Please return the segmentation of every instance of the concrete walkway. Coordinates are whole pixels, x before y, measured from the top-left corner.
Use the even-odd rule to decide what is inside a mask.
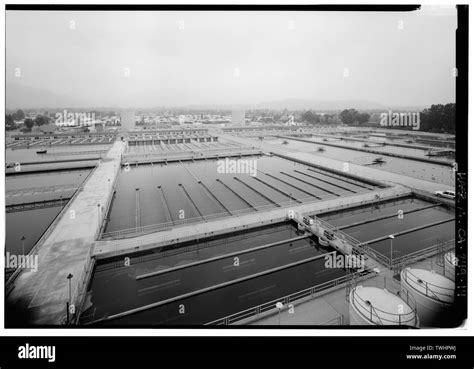
[[[73,276],[71,282],[72,300],[77,301],[83,291],[85,276],[90,268],[90,251],[99,231],[103,210],[112,193],[112,186],[120,167],[120,159],[125,143],[118,140],[112,147],[106,156],[91,175],[80,192],[71,201],[48,236],[32,250],[33,254],[38,256],[38,271],[22,270],[13,283],[13,289],[7,298],[8,322],[13,315],[12,319],[15,324],[28,325],[60,325],[66,313],[66,304],[69,299],[69,286],[66,277],[70,272]]]
[[[382,189],[329,200],[303,204],[237,216],[230,217],[205,223],[187,225],[172,229],[153,233],[129,239],[97,241],[92,254],[98,259],[111,257],[177,243],[204,237],[210,237],[229,232],[244,229],[252,226],[265,225],[285,220],[290,209],[303,214],[324,212],[335,209],[340,209],[361,204],[365,204],[384,199],[405,196],[412,193],[407,187],[395,186]],[[381,196],[375,200],[375,195]]]

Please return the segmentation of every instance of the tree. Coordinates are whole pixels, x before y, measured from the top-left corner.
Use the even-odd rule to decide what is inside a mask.
[[[342,111],[339,115],[340,118],[343,123],[348,125],[353,124],[356,120],[358,113],[359,115],[358,111],[352,108],[350,109],[346,109]]]
[[[370,115],[367,113],[357,113],[356,118],[356,122],[357,120],[359,124],[361,124],[365,123],[369,121]]]
[[[37,115],[35,119],[35,123],[37,126],[41,126],[49,123],[49,117],[41,115]]]
[[[311,124],[315,124],[320,122],[320,116],[317,114],[311,111],[307,111],[301,116],[302,120],[306,122]]]
[[[370,117],[371,116],[367,113],[360,113],[355,109],[350,108],[352,109],[347,109],[342,111],[339,115],[340,118],[343,123],[348,125],[355,124],[363,124],[369,121]]]
[[[428,109],[423,110],[420,114],[420,130],[426,131],[446,133],[456,133],[456,104],[451,103],[444,105],[441,104],[433,105]]]
[[[32,119],[28,118],[24,120],[24,123],[25,127],[29,130],[27,131],[31,131],[32,128],[34,124],[34,121]]]
[[[16,120],[23,120],[25,118],[25,114],[22,110],[18,109],[16,113],[13,114],[13,119]]]
[[[5,129],[7,130],[11,130],[16,128],[16,125],[15,125],[13,116],[10,114],[9,114],[5,116]]]

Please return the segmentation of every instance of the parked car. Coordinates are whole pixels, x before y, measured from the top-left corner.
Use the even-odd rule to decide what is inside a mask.
[[[453,200],[455,199],[455,192],[453,191],[436,191],[435,194],[436,196],[441,197],[447,198]]]

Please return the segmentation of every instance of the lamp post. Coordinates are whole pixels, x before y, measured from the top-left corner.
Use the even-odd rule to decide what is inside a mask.
[[[69,299],[67,305],[67,324],[69,325],[70,318],[69,317],[69,311],[72,297],[71,288],[71,280],[73,277],[73,276],[70,272],[66,277],[69,282]]]
[[[283,304],[280,302],[278,302],[277,301],[276,306],[278,310],[279,325],[281,325],[281,319],[280,315],[281,311],[283,308]]]
[[[21,237],[22,245],[22,255],[25,255],[25,240],[26,240],[25,236],[23,236]]]
[[[388,236],[390,240],[390,267],[392,267],[393,253],[393,239],[396,237],[392,234]]]
[[[98,219],[99,229],[101,225],[101,211],[100,204],[97,204],[98,214]]]

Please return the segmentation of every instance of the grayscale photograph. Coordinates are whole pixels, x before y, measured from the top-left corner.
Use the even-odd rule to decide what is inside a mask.
[[[5,83],[5,328],[151,328],[239,326],[258,328],[377,328],[424,329],[461,327],[466,318],[466,270],[458,265],[465,256],[456,252],[456,240],[466,241],[465,231],[456,229],[461,201],[467,201],[462,176],[458,172],[457,137],[467,137],[467,118],[456,112],[458,10],[455,5],[419,6],[409,11],[354,11],[233,9],[93,10],[6,10]]]

